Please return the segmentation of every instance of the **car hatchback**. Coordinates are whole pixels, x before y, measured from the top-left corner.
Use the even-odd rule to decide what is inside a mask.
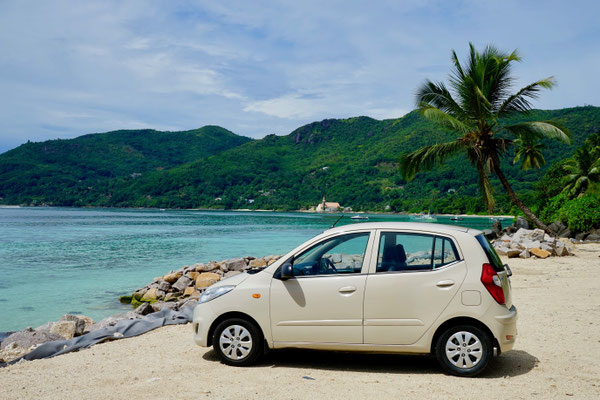
[[[223,362],[230,365],[243,366],[253,364],[267,349],[300,348],[346,351],[434,354],[445,372],[462,376],[473,376],[483,371],[494,354],[510,350],[515,343],[517,311],[512,303],[509,277],[512,273],[501,261],[480,231],[460,227],[417,223],[362,223],[333,228],[299,246],[266,268],[239,274],[214,284],[202,294],[193,316],[194,340],[202,347],[212,346]]]

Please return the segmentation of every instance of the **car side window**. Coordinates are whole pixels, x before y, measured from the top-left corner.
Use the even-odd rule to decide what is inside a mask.
[[[383,232],[380,239],[379,251],[376,272],[416,271],[425,270],[431,270],[448,264],[457,260],[458,256],[453,242],[447,238],[437,237],[433,235],[405,233]]]
[[[369,237],[369,232],[336,236],[319,243],[295,257],[293,261],[294,276],[303,276],[333,274],[361,273],[364,258]]]
[[[449,264],[458,260],[458,255],[454,244],[449,238],[436,237],[435,241],[434,254],[434,268],[438,268]]]

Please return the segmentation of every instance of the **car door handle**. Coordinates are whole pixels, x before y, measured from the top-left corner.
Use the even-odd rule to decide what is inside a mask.
[[[352,293],[352,292],[356,291],[356,287],[352,286],[347,286],[339,289],[339,292],[342,293]]]
[[[439,282],[435,285],[441,288],[445,288],[453,286],[455,282],[452,280],[444,280]]]

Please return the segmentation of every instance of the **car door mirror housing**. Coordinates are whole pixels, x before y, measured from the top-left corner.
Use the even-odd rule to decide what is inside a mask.
[[[280,279],[282,280],[286,280],[292,278],[294,275],[293,267],[292,263],[288,262],[286,262],[281,266],[280,275]]]

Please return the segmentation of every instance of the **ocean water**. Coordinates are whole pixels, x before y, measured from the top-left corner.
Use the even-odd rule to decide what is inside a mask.
[[[35,327],[51,320],[56,320],[66,313],[83,314],[98,320],[115,313],[128,311],[132,307],[118,303],[118,297],[130,293],[149,282],[155,277],[189,264],[253,255],[257,257],[273,254],[283,254],[329,227],[339,216],[332,214],[257,212],[229,212],[182,210],[85,209],[78,208],[0,208],[0,332],[19,330],[29,326]],[[449,217],[438,217],[437,222],[455,224],[482,229],[491,226],[490,218],[467,218],[458,222],[451,221]],[[410,217],[403,215],[367,214],[370,221],[407,221]],[[344,218],[337,225],[353,222],[348,218]]]

